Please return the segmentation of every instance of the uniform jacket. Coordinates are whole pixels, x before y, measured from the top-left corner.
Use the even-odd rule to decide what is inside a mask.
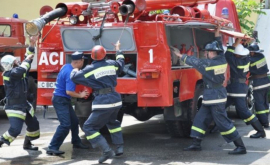
[[[117,77],[122,71],[125,64],[124,60],[124,56],[123,56],[121,51],[116,52],[116,60],[105,60],[105,59],[98,61],[93,61],[91,65],[88,65],[83,69],[79,71],[75,71],[73,70],[70,77],[72,81],[76,84],[81,84],[85,86],[92,87],[93,91],[105,88],[114,88],[117,84]],[[122,105],[122,100],[120,94],[115,91],[112,92],[107,94],[97,94],[93,93],[95,97],[95,98],[92,103],[92,110],[102,109],[104,110],[114,108],[120,108]]]
[[[250,62],[250,71],[251,77],[255,75],[260,75],[267,74],[269,70],[268,69],[267,63],[265,57],[262,53],[255,53],[255,55],[253,56],[249,56]],[[253,81],[253,90],[255,90],[267,88],[270,86],[270,81],[268,77],[265,77],[261,78],[256,78],[252,79]]]
[[[6,96],[6,101],[5,110],[6,110],[10,109],[23,111],[25,114],[26,110],[31,110],[31,105],[29,104],[27,100],[28,84],[28,73],[30,69],[32,61],[33,60],[24,60],[20,66],[16,67],[9,71],[5,71],[3,74],[4,85]]]
[[[236,82],[240,79],[244,80],[245,79],[246,79],[249,68],[250,62],[248,56],[244,56],[240,58],[235,57],[234,54],[235,47],[229,45],[225,54],[226,59],[230,67],[230,82],[227,87],[227,90],[228,96],[235,97],[246,97],[247,91],[248,93],[248,87],[245,83],[241,82]]]
[[[203,101],[202,103],[206,105],[212,105],[222,103],[226,103],[227,97],[227,93],[225,87],[222,86],[224,79],[225,81],[224,73],[226,72],[227,64],[226,60],[222,52],[214,58],[212,59],[199,59],[193,56],[191,56],[183,55],[182,60],[187,64],[192,66],[202,74],[204,83],[206,87],[205,87],[203,95]],[[222,45],[220,37],[216,37],[216,39],[221,46],[219,47],[222,47]]]

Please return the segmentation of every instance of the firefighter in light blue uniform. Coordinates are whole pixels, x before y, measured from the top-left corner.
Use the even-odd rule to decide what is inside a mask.
[[[257,43],[252,43],[248,48],[250,52],[250,73],[251,75],[250,80],[254,82],[252,83],[253,87],[253,94],[255,101],[255,105],[256,115],[258,118],[260,122],[265,128],[269,128],[269,121],[268,117],[269,113],[268,92],[269,91],[270,81],[268,77],[267,76],[268,70],[269,72],[265,56],[260,52],[264,51],[260,49]]]
[[[175,52],[177,56],[181,57],[181,60],[197,69],[201,73],[203,77],[204,85],[204,89],[202,105],[199,110],[195,117],[191,130],[191,135],[190,135],[193,139],[193,144],[183,150],[186,151],[201,151],[201,142],[206,133],[206,131],[213,120],[214,120],[220,132],[224,139],[228,142],[234,142],[236,148],[232,151],[229,152],[229,154],[246,154],[246,149],[240,136],[238,132],[232,122],[227,116],[225,108],[227,97],[227,93],[225,87],[223,86],[223,82],[225,79],[224,74],[227,68],[227,63],[225,58],[223,54],[223,49],[219,32],[221,27],[219,26],[215,33],[215,41],[208,43],[205,47],[205,55],[207,59],[199,59],[193,56],[182,55]]]
[[[28,75],[34,54],[29,52],[35,48],[30,49],[29,47],[26,55],[28,55],[24,61],[20,65],[14,56],[10,55],[4,56],[1,60],[1,64],[4,69],[3,77],[6,96],[5,111],[9,119],[10,125],[9,130],[4,133],[1,137],[0,142],[0,148],[3,143],[10,145],[21,132],[24,122],[27,126],[26,130],[26,134],[24,143],[23,148],[27,150],[38,150],[38,147],[33,147],[31,141],[39,138],[40,134],[39,123],[37,119],[34,114],[34,110],[31,104],[27,101],[28,83]]]
[[[233,102],[235,105],[236,111],[237,111],[241,119],[245,120],[244,121],[247,125],[251,124],[253,127],[257,132],[257,133],[250,136],[250,138],[260,138],[260,137],[264,138],[266,135],[264,130],[258,119],[255,115],[250,112],[247,106],[247,101],[246,99],[248,91],[248,87],[246,83],[246,77],[249,70],[250,62],[250,61],[247,55],[249,54],[249,50],[245,48],[241,43],[240,45],[241,39],[237,38],[235,44],[234,42],[233,46],[228,46],[228,48],[225,54],[226,59],[228,63],[230,66],[230,82],[228,83],[227,90],[228,97],[227,101],[226,108],[232,104]]]
[[[87,66],[82,70],[78,71],[77,69],[74,69],[71,74],[71,80],[75,83],[84,85],[92,88],[95,98],[92,103],[92,112],[90,116],[84,124],[83,129],[86,134],[86,138],[91,142],[93,148],[98,147],[102,149],[103,153],[98,162],[101,163],[114,156],[114,155],[119,156],[123,154],[123,138],[121,128],[121,123],[117,119],[118,112],[122,106],[122,102],[121,95],[115,91],[115,87],[117,84],[117,75],[122,72],[124,65],[124,57],[122,53],[119,49],[120,44],[119,41],[116,45],[116,60],[105,60],[106,50],[101,46],[95,46],[92,50],[91,56],[93,60],[92,64]],[[107,126],[111,135],[112,141],[116,146],[116,152],[112,151],[106,140],[98,131],[105,125]]]

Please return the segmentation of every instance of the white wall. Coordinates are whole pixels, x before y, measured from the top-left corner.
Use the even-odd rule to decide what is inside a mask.
[[[268,67],[270,67],[270,9],[263,9],[264,12],[266,12],[266,15],[259,15],[255,29],[256,30],[258,31],[258,38],[260,42],[258,45],[259,45],[260,49],[262,49],[264,50],[263,54],[264,54],[267,60]]]

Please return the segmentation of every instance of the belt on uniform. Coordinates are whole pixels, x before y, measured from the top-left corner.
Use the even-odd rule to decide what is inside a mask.
[[[93,89],[93,92],[96,94],[106,94],[114,92],[115,90],[112,86],[112,89],[110,86],[109,88],[95,89]]]
[[[6,103],[9,105],[19,104],[23,104],[27,102],[25,101],[23,101],[19,99],[6,99]]]
[[[211,85],[204,83],[203,86],[204,84],[204,88],[209,89],[214,89],[218,88],[223,87],[223,84],[215,84]]]
[[[249,77],[250,80],[255,79],[257,79],[267,77],[267,74],[262,74],[260,75],[251,75],[250,79]]]
[[[246,82],[246,78],[231,78],[228,83],[228,84],[233,83],[237,83],[235,82],[240,83],[245,83]]]

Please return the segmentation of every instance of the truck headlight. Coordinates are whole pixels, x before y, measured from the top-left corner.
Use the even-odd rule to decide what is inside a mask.
[[[76,16],[72,16],[69,18],[69,22],[73,25],[77,24],[78,20],[78,17]]]

